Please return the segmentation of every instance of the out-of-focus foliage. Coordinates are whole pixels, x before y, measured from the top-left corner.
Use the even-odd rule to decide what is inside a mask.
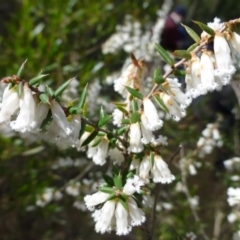
[[[0,47],[0,72],[2,77],[15,74],[23,60],[28,59],[23,75],[27,79],[31,78],[41,71],[50,74],[46,81],[57,86],[65,80],[75,76],[79,79],[81,87],[97,78],[104,82],[106,76],[113,71],[120,69],[127,55],[122,50],[116,55],[103,55],[100,48],[104,42],[115,30],[116,25],[123,22],[125,15],[129,14],[144,24],[153,23],[156,19],[156,11],[161,7],[162,1],[154,0],[135,0],[131,1],[103,0],[99,1],[75,0],[62,1],[54,0],[47,0],[32,1],[28,0],[16,1],[11,0],[0,5],[1,26]],[[35,207],[36,196],[43,188],[51,186],[60,188],[70,180],[79,174],[84,166],[64,168],[58,171],[51,168],[59,156],[64,157],[81,158],[83,154],[74,150],[61,151],[52,146],[44,145],[42,150],[37,148],[42,144],[34,141],[28,144],[18,136],[12,138],[0,137],[0,239],[5,240],[32,239],[50,240],[59,239],[147,239],[148,235],[147,229],[151,228],[151,222],[147,223],[142,229],[135,229],[129,236],[118,238],[114,234],[104,235],[97,235],[93,230],[94,226],[89,213],[76,210],[73,206],[73,197],[66,196],[58,203],[52,203],[43,208]],[[178,149],[179,142],[184,145],[186,152],[195,148],[196,142],[207,123],[216,121],[218,113],[223,117],[220,126],[227,147],[203,159],[204,170],[199,170],[200,174],[190,178],[191,195],[199,195],[201,200],[200,215],[206,225],[206,230],[211,236],[215,213],[219,208],[227,209],[226,198],[215,197],[225,195],[224,180],[224,173],[221,162],[233,154],[233,131],[239,131],[237,122],[231,112],[234,105],[235,98],[231,91],[222,93],[213,93],[194,102],[190,108],[188,116],[178,124],[174,123],[165,124],[163,132],[169,139],[169,147],[162,152],[167,161]],[[169,210],[163,208],[158,214],[155,233],[157,239],[184,239],[186,232],[195,231],[198,235],[198,224],[188,224],[193,220],[187,203],[184,194],[177,194],[172,190],[176,183],[155,190],[160,192],[159,202],[170,202],[177,209]],[[192,19],[207,22],[217,15],[225,20],[238,17],[240,5],[237,1],[213,0],[210,6],[209,1],[175,1],[174,4],[183,3],[189,8],[187,21]],[[232,230],[224,230],[226,240],[231,235]],[[28,154],[28,150],[36,150],[34,154]],[[85,175],[90,178],[92,173],[88,171]],[[99,167],[94,167],[91,171],[98,171]],[[178,174],[179,169],[175,169],[174,173]],[[237,129],[230,129],[234,125]]]

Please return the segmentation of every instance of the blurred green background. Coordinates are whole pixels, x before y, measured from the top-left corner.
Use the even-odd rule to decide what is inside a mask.
[[[123,50],[115,54],[102,55],[101,45],[115,32],[116,25],[123,23],[125,15],[131,15],[143,25],[152,24],[157,20],[156,11],[161,8],[163,1],[159,0],[103,0],[99,1],[75,0],[41,0],[37,1],[23,0],[1,0],[0,5],[0,72],[1,78],[15,74],[22,63],[28,59],[23,75],[24,79],[32,78],[41,71],[49,74],[47,80],[55,87],[72,77],[76,76],[80,82],[79,91],[86,83],[90,83],[96,78],[104,82],[107,75],[121,68],[127,55]],[[71,179],[78,175],[83,166],[66,168],[57,171],[51,170],[51,165],[59,156],[64,157],[69,156],[74,159],[84,155],[72,149],[63,151],[45,143],[33,142],[29,145],[20,136],[16,135],[12,138],[0,137],[0,240],[43,240],[139,239],[148,239],[148,234],[146,230],[151,225],[151,221],[146,223],[144,228],[134,229],[130,236],[116,238],[115,234],[97,235],[94,231],[94,225],[89,212],[85,212],[78,210],[72,206],[74,198],[66,195],[59,203],[52,203],[43,208],[30,209],[35,203],[37,194],[45,187],[52,186],[59,188]],[[213,93],[203,98],[189,109],[189,116],[179,123],[167,123],[162,133],[169,137],[169,145],[164,154],[169,159],[176,150],[180,142],[185,144],[187,149],[194,149],[197,141],[206,124],[215,121],[221,115],[221,128],[224,139],[225,147],[205,159],[206,165],[197,176],[191,178],[191,190],[193,195],[197,193],[201,198],[200,213],[207,232],[211,237],[214,223],[214,217],[218,207],[223,211],[227,211],[226,196],[226,175],[223,169],[222,161],[234,155],[233,137],[236,130],[239,134],[238,124],[231,112],[233,107],[237,105],[236,99],[232,91],[228,89],[222,93]],[[160,200],[172,203],[174,207],[171,211],[159,211],[154,239],[184,239],[185,233],[191,231],[198,233],[198,223],[194,223],[184,195],[173,193],[175,183],[167,186],[161,186]],[[192,27],[200,34],[200,30],[189,20],[197,20],[207,23],[217,16],[224,20],[239,18],[240,2],[236,1],[213,0],[210,2],[206,0],[192,1],[185,1],[173,1],[173,7],[179,3],[184,4],[189,9],[185,24]],[[225,216],[223,227],[223,239],[230,239],[233,229],[228,226]],[[44,144],[45,150],[30,155],[24,154],[26,150],[32,149]],[[106,171],[106,168],[94,167],[91,172]],[[97,69],[93,69],[99,62],[101,67]],[[179,174],[177,167],[173,174]],[[87,171],[86,178],[91,177]]]

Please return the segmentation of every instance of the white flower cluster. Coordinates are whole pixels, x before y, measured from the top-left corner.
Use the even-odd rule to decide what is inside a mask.
[[[230,159],[224,161],[224,165],[227,170],[233,171],[234,169],[239,170],[240,170],[240,157],[234,157]]]
[[[96,232],[102,233],[109,232],[113,229],[116,229],[116,235],[124,235],[128,234],[131,230],[133,226],[138,226],[142,224],[145,220],[144,212],[138,206],[133,196],[134,192],[140,192],[140,187],[143,186],[143,182],[136,176],[133,178],[128,179],[122,190],[115,190],[116,197],[123,193],[126,198],[126,202],[122,202],[121,198],[115,197],[117,198],[110,199],[111,195],[100,191],[92,195],[87,195],[84,199],[87,207],[90,211],[94,211],[93,216],[95,223],[96,221],[95,228]],[[95,207],[101,204],[102,206],[100,209]]]
[[[208,154],[211,154],[214,148],[217,147],[221,147],[223,144],[220,133],[219,134],[218,125],[214,123],[212,124],[207,124],[206,128],[202,131],[202,135],[198,141],[197,143],[198,151],[198,156],[201,158]]]
[[[60,191],[57,191],[52,188],[46,188],[41,195],[38,195],[37,198],[36,205],[40,207],[43,207],[50,203],[53,200],[58,201],[62,199],[63,195]]]

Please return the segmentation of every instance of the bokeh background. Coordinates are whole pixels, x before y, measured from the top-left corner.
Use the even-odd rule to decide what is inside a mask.
[[[75,91],[80,92],[88,82],[90,89],[89,98],[94,100],[89,107],[89,113],[93,119],[100,105],[108,107],[106,103],[120,99],[113,91],[111,79],[117,77],[129,53],[123,46],[114,52],[105,54],[102,46],[116,31],[117,25],[123,25],[127,17],[131,23],[138,22],[140,35],[148,29],[150,31],[158,19],[157,11],[162,8],[163,2],[169,6],[166,15],[179,4],[184,4],[187,9],[187,15],[183,22],[200,34],[200,29],[190,20],[196,20],[207,23],[217,16],[224,21],[240,17],[240,2],[219,0],[180,1],[144,0],[103,0],[99,1],[75,0],[41,0],[37,1],[23,0],[0,0],[0,78],[15,74],[22,63],[28,59],[23,75],[23,79],[30,79],[41,71],[50,75],[44,80],[54,88],[75,76],[80,82],[70,90],[69,94]],[[83,196],[94,191],[101,180],[101,173],[109,171],[108,166],[100,167],[92,166],[88,167],[91,161],[85,157],[84,153],[73,149],[62,150],[51,144],[38,140],[32,136],[25,136],[14,133],[2,126],[0,130],[0,240],[45,240],[140,239],[148,239],[153,219],[151,209],[146,209],[148,220],[143,227],[134,229],[128,236],[117,237],[113,234],[98,235],[94,231],[94,225],[89,212],[83,207]],[[179,165],[179,158],[186,158],[187,172],[190,165],[197,169],[197,174],[185,173],[194,207],[199,214],[201,223],[210,239],[232,239],[233,233],[238,230],[238,224],[227,219],[232,210],[227,204],[227,187],[232,186],[239,186],[239,180],[233,181],[229,178],[236,173],[229,173],[224,166],[224,160],[239,156],[239,103],[236,95],[238,84],[234,91],[232,86],[226,86],[221,91],[212,93],[202,97],[193,102],[186,117],[179,122],[167,121],[160,133],[168,137],[169,145],[163,152],[166,162],[176,153],[181,143],[182,149],[175,157],[171,164],[171,169],[177,177],[176,181],[169,185],[163,185],[150,189],[153,197],[158,192],[158,205],[156,215],[156,225],[153,239],[189,239],[186,234],[193,231],[202,240],[199,230],[199,222],[196,222],[186,197],[178,183],[181,182],[183,172]],[[221,134],[222,147],[214,146],[210,152],[200,157],[197,143],[208,123],[213,123]],[[63,196],[59,201],[52,201],[44,206],[37,206],[37,201],[46,188],[53,188],[62,192]],[[66,193],[66,187],[73,178],[73,186],[77,179],[81,186],[77,186],[77,194]],[[161,65],[161,58],[155,58],[148,61],[148,68]],[[96,101],[96,93],[103,96]],[[238,73],[233,80],[238,81]]]

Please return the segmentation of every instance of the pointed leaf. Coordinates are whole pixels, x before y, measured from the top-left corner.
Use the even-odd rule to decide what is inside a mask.
[[[48,76],[48,74],[41,74],[29,80],[29,85],[32,86],[40,83],[42,78],[46,76]]]
[[[23,84],[21,81],[18,85],[17,83],[17,88],[18,96],[21,97],[23,93]]]
[[[103,186],[99,188],[99,191],[106,193],[113,194],[114,193],[114,189],[111,187],[109,187]]]
[[[139,109],[138,110],[138,105],[137,101],[133,99],[131,103],[132,105],[132,110],[133,112],[137,112]]]
[[[141,116],[141,114],[137,112],[134,112],[131,117],[130,119],[131,123],[135,123],[139,121]]]
[[[122,120],[122,124],[130,124],[131,123],[130,119],[125,118],[125,119]]]
[[[158,52],[167,63],[172,66],[173,64],[174,66],[174,60],[169,54],[166,50],[157,43],[155,43],[155,47]]]
[[[125,86],[125,87],[129,93],[133,96],[142,100],[143,100],[143,95],[141,93],[134,89],[127,86]]]
[[[104,174],[103,177],[103,178],[108,185],[112,187],[113,185],[114,187],[114,182],[112,177],[109,176]]]
[[[96,147],[102,140],[102,138],[98,138],[95,140],[94,141],[91,145],[91,147]]]
[[[40,129],[42,129],[52,121],[52,113],[50,109],[49,110],[47,116],[43,121],[40,127]]]
[[[83,121],[81,123],[81,128],[79,132],[79,138],[82,136],[84,132],[86,127],[86,123]]]
[[[159,96],[156,95],[153,97],[156,102],[164,111],[169,112],[168,108],[166,106]]]
[[[120,190],[122,189],[122,176],[120,175],[115,175],[113,179],[115,187]]]
[[[125,199],[124,201],[122,198],[119,198],[119,200],[120,202],[127,212],[129,212],[129,207]]]
[[[185,29],[192,39],[197,43],[199,43],[200,42],[200,38],[196,32],[194,30],[187,26],[183,24],[181,24]]]
[[[102,106],[101,105],[100,112],[100,118],[104,118],[106,115]]]
[[[160,84],[164,82],[164,80],[162,76],[161,72],[159,68],[155,69],[154,73],[154,77],[153,78],[155,83]]]
[[[198,21],[193,21],[194,23],[198,25],[201,29],[209,34],[209,35],[214,36],[215,34],[214,30],[203,23]]]
[[[187,50],[189,52],[193,51],[196,47],[198,47],[199,44],[198,43],[194,43],[194,44],[190,46]]]
[[[128,114],[128,111],[124,108],[121,106],[116,106],[117,108],[118,109],[123,112],[123,113]]]
[[[101,127],[105,125],[111,120],[112,116],[110,115],[106,115],[106,116],[99,120],[98,125],[98,127]]]
[[[49,97],[47,94],[43,93],[42,92],[39,96],[39,98],[43,103],[50,104]]]
[[[81,110],[84,105],[86,99],[87,91],[87,84],[86,86],[83,90],[81,94],[81,95],[78,105],[78,110],[81,111]]]
[[[97,136],[98,132],[94,130],[82,144],[82,146],[84,146],[88,144]]]
[[[27,61],[27,58],[22,64],[19,69],[16,75],[19,77],[21,77],[22,72],[24,68]]]
[[[173,56],[174,55],[178,57],[187,59],[191,59],[191,55],[188,51],[184,50],[177,50],[173,52]]]
[[[151,152],[150,157],[151,166],[153,169],[154,163],[154,156],[153,152]]]
[[[177,69],[173,71],[173,73],[175,76],[184,77],[185,77],[186,73],[186,71],[184,70],[179,70]]]
[[[129,128],[126,126],[122,126],[124,127],[119,128],[116,132],[117,135],[121,135],[125,132],[127,132],[125,131]]]
[[[64,83],[60,86],[58,88],[54,93],[53,96],[55,97],[60,96],[63,92],[68,86],[69,84],[74,78],[73,78],[71,79],[70,79]]]
[[[54,92],[52,88],[47,85],[46,86],[46,90],[49,96],[53,96]]]
[[[106,201],[109,201],[115,199],[117,197],[115,192],[111,193],[113,194],[110,194]]]

